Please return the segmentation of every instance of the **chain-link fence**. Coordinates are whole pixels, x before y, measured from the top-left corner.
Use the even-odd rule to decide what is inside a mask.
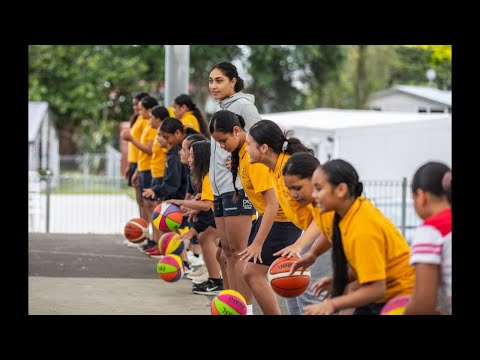
[[[70,156],[61,156],[60,163],[60,174],[58,185],[47,187],[47,176],[40,178],[33,173],[29,175],[29,231],[36,232],[75,233],[121,233],[127,220],[138,216],[139,212],[136,202],[133,188],[127,186],[126,180],[121,176],[119,166],[119,154],[111,150],[105,154],[89,154]],[[364,195],[372,201],[401,231],[410,242],[413,230],[421,222],[414,210],[411,198],[410,185],[405,178],[397,180],[370,180],[364,181]]]

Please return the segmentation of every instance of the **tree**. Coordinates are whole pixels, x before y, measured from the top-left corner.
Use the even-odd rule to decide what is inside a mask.
[[[323,102],[322,89],[331,81],[335,81],[338,77],[338,72],[344,60],[344,51],[342,46],[328,45],[256,45],[251,47],[251,53],[248,59],[248,70],[254,81],[248,90],[256,95],[258,108],[263,112],[281,111],[302,109],[306,106],[311,107],[317,107]],[[306,96],[310,96],[309,102]]]
[[[128,119],[132,111],[132,96],[139,91],[146,91],[158,96],[163,85],[164,71],[164,48],[160,45],[139,46],[99,45],[36,45],[29,47],[29,100],[47,101],[57,117],[56,125],[60,131],[61,153],[73,153],[79,151],[103,151],[104,147],[117,129],[117,123]],[[80,139],[87,129],[95,132],[97,141],[89,141],[88,136],[85,140]]]

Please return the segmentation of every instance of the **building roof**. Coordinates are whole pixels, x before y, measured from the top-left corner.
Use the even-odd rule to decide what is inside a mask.
[[[384,96],[399,92],[411,95],[427,100],[438,103],[442,105],[452,106],[452,91],[446,91],[431,87],[421,86],[403,85],[399,85],[390,89],[376,93],[373,97],[377,99]]]
[[[271,120],[275,122],[281,127],[287,130],[298,128],[308,128],[320,130],[332,130],[350,128],[355,128],[393,124],[412,123],[422,121],[427,121],[451,118],[451,114],[445,113],[421,113],[380,111],[366,110],[347,110],[337,109],[319,108],[310,110],[261,114],[262,118]]]
[[[48,102],[38,102],[30,101],[28,109],[28,134],[29,142],[33,142],[37,136],[39,130],[41,125],[42,121],[47,113],[48,109]]]

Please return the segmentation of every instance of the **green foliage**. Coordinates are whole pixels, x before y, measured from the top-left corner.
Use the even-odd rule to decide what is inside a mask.
[[[109,45],[35,45],[29,47],[29,100],[47,101],[51,109],[56,115],[56,126],[73,134],[78,132],[85,134],[84,126],[90,129],[95,128],[96,132],[92,137],[80,140],[80,136],[76,136],[81,151],[93,150],[100,151],[111,135],[107,130],[115,126],[100,123],[104,122],[128,120],[131,113],[132,92],[151,90],[145,87],[153,78],[158,79],[163,77],[163,63],[164,53],[163,46],[147,46],[142,50],[131,46]],[[143,51],[151,57],[147,61],[143,55]],[[88,123],[101,124],[98,128]],[[103,139],[96,139],[99,135]]]
[[[310,107],[320,106],[323,100],[322,90],[326,87],[329,82],[336,81],[339,76],[339,71],[345,58],[345,52],[342,46],[326,45],[256,45],[251,47],[251,53],[248,59],[249,64],[248,71],[254,80],[248,90],[256,96],[256,102],[261,112],[272,112],[304,109],[306,104]],[[310,99],[305,98],[309,91]]]
[[[432,85],[440,89],[451,90],[452,65],[451,60],[451,46],[447,45],[421,45],[419,46],[400,46],[396,47],[397,59],[392,69],[390,81],[391,85],[397,84],[428,85],[428,80],[426,76],[427,69],[434,69],[436,73],[436,77]]]

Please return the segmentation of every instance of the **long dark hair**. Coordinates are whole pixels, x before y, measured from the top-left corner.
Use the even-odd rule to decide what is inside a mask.
[[[348,265],[343,246],[339,223],[341,219],[339,214],[335,213],[333,222],[332,259],[334,271],[332,297],[334,297],[342,295],[348,282]],[[363,184],[359,180],[358,174],[352,165],[346,161],[341,159],[337,159],[326,162],[321,168],[327,176],[329,184],[335,187],[344,182],[348,186],[349,195],[354,198],[359,197],[363,191]]]
[[[135,95],[134,98],[135,99],[140,102],[142,99],[143,98],[149,96],[149,94],[145,92],[140,92]],[[131,128],[136,121],[139,115],[138,113],[133,113],[129,120],[130,124],[130,126]]]
[[[243,79],[239,77],[237,69],[232,63],[224,61],[225,62],[220,62],[216,64],[211,68],[210,72],[217,68],[218,69],[230,80],[236,78],[236,82],[234,88],[235,93],[240,91],[243,90],[244,86],[244,81]]]
[[[288,159],[283,168],[282,173],[284,175],[290,175],[297,176],[301,179],[311,179],[314,172],[320,165],[319,161],[316,157],[309,153],[305,153],[299,152],[300,153],[295,153]]]
[[[155,105],[151,110],[151,114],[155,117],[163,121],[165,118],[169,117],[169,114],[168,109],[161,105]]]
[[[289,132],[283,132],[279,126],[274,121],[263,119],[254,124],[249,131],[249,135],[260,145],[267,144],[276,154],[280,154],[283,150],[287,154],[291,155],[297,152],[307,152],[313,155],[314,151],[301,143],[299,139],[293,137],[289,137]]]
[[[237,126],[244,130],[245,126],[245,121],[243,117],[228,110],[220,110],[213,114],[210,123],[210,132],[221,132],[227,134],[233,134],[233,128]],[[238,175],[238,169],[240,160],[239,155],[239,150],[237,147],[231,154],[231,168],[233,184],[235,190],[235,194],[232,199],[234,203],[238,200],[239,196],[239,190],[235,187],[236,179]]]
[[[198,134],[198,132],[192,128],[188,127],[189,128],[184,128],[182,122],[178,119],[170,117],[166,117],[168,118],[164,118],[160,126],[160,131],[165,132],[163,133],[174,134],[178,130],[186,136],[188,136],[194,134]]]
[[[431,161],[424,164],[416,170],[412,180],[412,192],[415,193],[419,189],[430,193],[438,197],[442,197],[445,196],[451,205],[452,199],[451,184],[452,172],[450,168],[445,164],[438,162]]]
[[[197,119],[199,123],[200,131],[206,138],[210,138],[210,135],[206,121],[200,109],[198,109],[190,96],[186,94],[182,94],[178,96],[174,99],[175,103],[180,106],[185,105],[189,110],[193,112],[194,115]]]
[[[190,149],[193,155],[194,162],[194,166],[192,172],[192,177],[194,189],[198,193],[202,191],[202,184],[204,176],[209,172],[210,158],[211,153],[210,142],[207,140],[200,140],[202,141],[191,142]]]

